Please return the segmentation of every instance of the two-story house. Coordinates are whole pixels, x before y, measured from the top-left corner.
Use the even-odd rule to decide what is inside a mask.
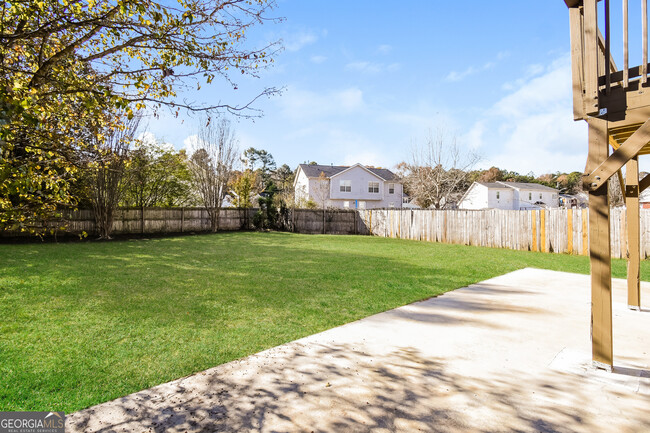
[[[387,169],[357,164],[350,166],[343,166],[304,164],[300,164],[296,171],[294,186],[296,203],[304,203],[310,200],[314,202],[319,206],[335,207],[343,209],[401,208],[403,192],[402,185],[393,172]]]
[[[498,181],[493,183],[483,182],[474,182],[466,192],[459,203],[459,209],[486,209],[491,208],[517,210],[552,208],[557,208],[559,205],[559,190],[535,183],[507,182]]]

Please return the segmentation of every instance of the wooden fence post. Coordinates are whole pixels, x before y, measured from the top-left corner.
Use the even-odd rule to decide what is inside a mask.
[[[546,213],[543,209],[539,211],[540,213],[540,251],[544,252],[548,252],[547,246],[546,227]]]
[[[573,249],[573,209],[567,209],[567,253],[569,254],[573,254],[574,250]]]
[[[538,251],[537,230],[537,211],[535,210],[531,210],[531,216],[532,238],[532,251]]]

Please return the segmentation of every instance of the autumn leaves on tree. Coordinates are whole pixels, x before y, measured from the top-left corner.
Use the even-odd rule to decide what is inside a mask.
[[[76,199],[70,192],[83,162],[79,155],[95,150],[118,129],[124,128],[123,119],[143,110],[153,113],[166,107],[177,112],[182,109],[212,113],[228,112],[243,116],[256,116],[252,100],[231,104],[190,103],[179,97],[184,90],[209,84],[216,79],[224,80],[236,88],[236,76],[256,74],[269,65],[278,48],[277,42],[251,49],[246,43],[246,32],[253,26],[273,19],[266,17],[274,2],[270,0],[183,0],[158,2],[151,0],[55,0],[3,2],[0,28],[0,227],[36,232],[43,231],[40,221],[54,215],[63,206],[74,206]],[[257,97],[274,94],[276,89],[266,88]]]

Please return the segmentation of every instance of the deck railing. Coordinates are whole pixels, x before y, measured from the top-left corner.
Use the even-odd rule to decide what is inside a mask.
[[[570,9],[571,39],[574,94],[574,119],[582,119],[589,115],[603,115],[607,113],[607,107],[603,107],[599,96],[611,94],[613,88],[619,87],[625,91],[640,90],[648,81],[649,68],[648,61],[648,0],[617,0],[613,6],[611,0],[565,0]],[[639,28],[640,24],[641,42],[641,64],[630,68],[630,28],[635,35]],[[630,10],[634,17],[640,9],[641,23],[630,25]],[[622,69],[619,70],[614,59],[613,51],[623,56]],[[619,11],[622,23],[620,27],[612,21],[613,17],[618,18]],[[622,46],[618,45],[612,51],[612,41],[617,40],[622,39]],[[613,25],[619,33],[615,35],[612,31]]]

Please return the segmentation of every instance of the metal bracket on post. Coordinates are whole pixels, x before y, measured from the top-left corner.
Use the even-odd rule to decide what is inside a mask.
[[[593,367],[597,369],[607,371],[605,372],[611,373],[613,369],[611,365],[597,361],[592,361],[592,363]]]
[[[631,198],[639,197],[639,186],[637,185],[626,185],[625,190],[625,197],[633,197]]]

